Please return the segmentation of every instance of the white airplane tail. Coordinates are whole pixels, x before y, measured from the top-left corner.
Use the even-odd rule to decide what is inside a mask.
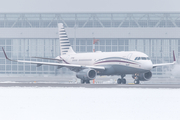
[[[60,51],[61,55],[71,54],[75,54],[75,53],[72,48],[68,39],[68,37],[63,25],[63,23],[58,23],[58,31],[59,35],[60,47]]]

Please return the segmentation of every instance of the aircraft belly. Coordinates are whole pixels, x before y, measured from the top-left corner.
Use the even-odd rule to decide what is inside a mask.
[[[113,67],[117,73],[122,74],[128,74],[141,73],[146,71],[144,69],[140,69],[135,67],[126,66],[122,65],[115,65],[117,66],[113,66]]]
[[[114,75],[127,74],[142,73],[146,72],[146,70],[134,67],[127,66],[123,65],[119,65],[115,64],[117,65],[111,65],[103,66],[107,69],[106,70],[100,73],[97,74],[100,75]]]

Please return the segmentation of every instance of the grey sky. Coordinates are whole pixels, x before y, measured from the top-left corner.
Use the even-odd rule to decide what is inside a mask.
[[[5,0],[1,0],[0,7],[0,12],[27,12],[76,12],[154,12],[158,12],[156,11],[163,12],[180,12],[180,1],[178,0]]]

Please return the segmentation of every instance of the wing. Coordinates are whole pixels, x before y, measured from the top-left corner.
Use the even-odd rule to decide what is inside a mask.
[[[153,68],[161,66],[173,65],[177,62],[172,62],[174,63],[167,63],[157,64],[153,64]]]
[[[153,64],[153,68],[161,66],[174,65],[176,62],[175,54],[173,50],[173,58],[174,62],[170,63],[165,63],[157,64]]]
[[[84,69],[91,68],[97,70],[105,70],[105,67],[99,66],[85,66],[73,64],[69,64],[57,63],[43,62],[30,61],[16,60],[12,60],[8,58],[3,48],[2,47],[5,56],[6,58],[7,59],[11,61],[24,63],[37,64],[37,68],[38,67],[42,65],[46,65],[57,66],[59,67],[57,68],[66,67],[72,70],[73,71],[77,72],[78,71]]]
[[[51,60],[62,61],[60,58],[50,58],[38,57],[30,57],[33,58],[42,59]]]

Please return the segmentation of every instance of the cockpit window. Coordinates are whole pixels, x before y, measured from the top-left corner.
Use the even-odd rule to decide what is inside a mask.
[[[136,57],[135,60],[140,60],[140,57]]]
[[[136,57],[135,60],[150,60],[150,58],[148,57]]]
[[[141,57],[142,60],[146,60],[146,57]]]

